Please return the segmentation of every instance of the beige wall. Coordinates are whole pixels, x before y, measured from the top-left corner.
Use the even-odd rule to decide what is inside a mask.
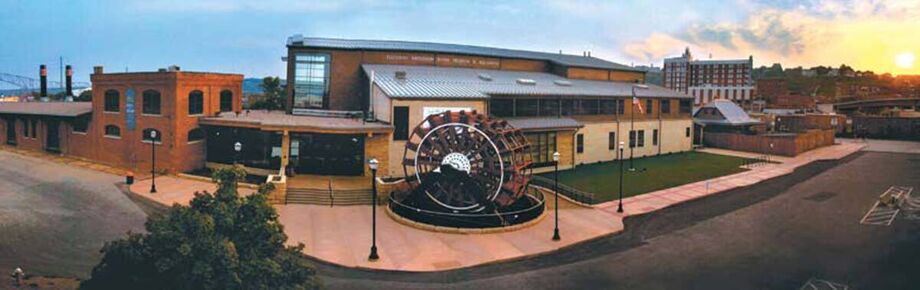
[[[691,137],[686,136],[685,128],[692,127],[692,121],[688,119],[674,119],[672,120],[657,120],[635,121],[634,126],[634,131],[645,130],[645,139],[644,146],[633,148],[633,156],[638,157],[686,151],[691,149]],[[630,122],[626,121],[618,123],[614,121],[607,121],[603,122],[585,122],[584,127],[576,133],[584,135],[584,152],[575,154],[575,164],[586,164],[616,159],[616,150],[609,149],[608,133],[616,131],[617,139],[625,143],[624,155],[627,159],[630,155],[630,151],[628,139],[628,133],[630,129]],[[653,133],[655,129],[659,130],[659,140],[658,145],[653,145]]]

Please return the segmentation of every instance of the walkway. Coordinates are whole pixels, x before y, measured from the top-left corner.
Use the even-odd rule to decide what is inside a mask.
[[[527,228],[511,232],[484,234],[458,234],[431,232],[400,224],[387,216],[383,207],[377,206],[377,244],[381,260],[372,263],[367,260],[371,243],[371,206],[353,206],[335,207],[293,204],[277,206],[281,221],[292,245],[302,242],[305,246],[303,253],[318,259],[348,267],[410,271],[434,271],[460,268],[483,264],[522,258],[560,249],[584,241],[622,231],[623,225],[620,219],[608,215],[596,209],[578,206],[560,199],[560,215],[561,241],[552,241],[554,221],[552,213],[553,197],[547,194],[548,212],[539,223]]]
[[[862,149],[866,145],[858,143],[842,143],[809,151],[794,157],[784,157],[780,159],[770,159],[782,163],[774,164],[769,164],[752,168],[751,170],[735,174],[697,182],[631,197],[623,199],[625,213],[616,213],[618,204],[616,200],[595,205],[600,209],[613,215],[623,217],[647,213],[680,203],[740,187],[746,186],[791,173],[797,168],[817,160],[835,160],[845,157]],[[717,154],[722,154],[745,157],[750,153],[716,149],[705,149],[701,151]]]
[[[136,181],[130,188],[131,192],[138,195],[166,206],[171,206],[177,203],[181,205],[188,205],[193,198],[196,192],[202,192],[206,191],[212,193],[216,191],[217,187],[216,183],[196,180],[172,176],[157,176],[156,181],[157,193],[150,193],[151,184],[153,180],[149,178]],[[238,191],[241,196],[245,196],[254,193],[254,189],[243,187],[239,187]]]

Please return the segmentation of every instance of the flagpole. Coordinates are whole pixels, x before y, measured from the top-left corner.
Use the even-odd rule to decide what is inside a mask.
[[[631,102],[632,102],[630,118],[630,130],[629,134],[630,140],[630,166],[629,171],[634,171],[636,170],[633,164],[633,155],[634,147],[637,146],[638,137],[634,129],[634,116],[636,108],[637,102],[635,91],[635,87],[633,85],[632,90],[632,98]]]

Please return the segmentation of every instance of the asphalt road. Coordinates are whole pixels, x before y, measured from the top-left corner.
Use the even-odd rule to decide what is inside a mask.
[[[913,195],[920,196],[920,154],[862,152],[841,161],[823,161],[814,163],[787,176],[676,206],[644,216],[626,219],[626,232],[532,259],[437,273],[371,272],[318,263],[317,267],[328,287],[342,289],[431,289],[440,288],[485,289],[798,289],[810,279],[815,278],[846,285],[851,289],[916,289],[920,288],[920,236],[920,220],[910,220],[902,212],[890,226],[871,226],[858,223],[881,193],[893,185],[911,186],[915,188]]]
[[[0,276],[5,278],[16,267],[21,267],[29,274],[87,278],[100,257],[99,251],[106,241],[121,238],[128,230],[141,231],[147,215],[116,187],[115,183],[121,181],[121,177],[0,151]]]

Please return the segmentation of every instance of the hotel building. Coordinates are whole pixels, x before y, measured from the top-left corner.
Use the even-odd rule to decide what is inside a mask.
[[[694,106],[700,106],[716,99],[725,99],[733,101],[739,104],[745,104],[755,99],[755,88],[752,76],[753,62],[752,56],[747,59],[729,60],[700,60],[694,59],[690,52],[688,47],[680,57],[665,58],[662,75],[664,87],[693,96],[694,100]]]

